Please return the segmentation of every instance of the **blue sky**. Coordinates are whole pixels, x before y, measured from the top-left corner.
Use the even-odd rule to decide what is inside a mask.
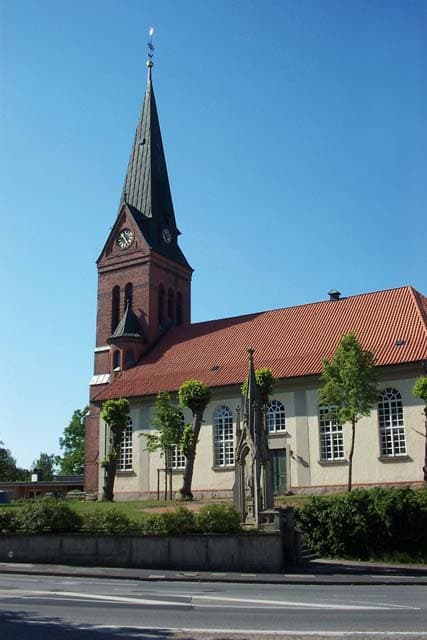
[[[154,26],[155,63],[153,78],[182,248],[194,268],[192,318],[197,321],[322,300],[333,287],[348,295],[411,284],[427,295],[426,225],[427,87],[427,5],[424,0],[148,0],[0,0],[1,146],[1,213],[3,240],[0,254],[2,279],[0,326],[3,358],[0,383],[2,398],[0,437],[21,466],[29,466],[41,451],[59,452],[58,441],[74,410],[86,404],[93,361],[97,286],[95,262],[115,218],[136,123],[145,87],[148,28]]]

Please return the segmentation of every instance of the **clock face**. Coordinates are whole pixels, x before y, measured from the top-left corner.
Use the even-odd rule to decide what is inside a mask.
[[[170,231],[166,226],[162,231],[162,237],[165,243],[169,244],[171,242],[172,236]]]
[[[116,240],[118,247],[122,250],[126,249],[131,246],[134,240],[134,234],[132,230],[127,228],[123,229],[122,229],[118,235]]]

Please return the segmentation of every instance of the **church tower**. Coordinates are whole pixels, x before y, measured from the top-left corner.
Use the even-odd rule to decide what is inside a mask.
[[[91,381],[90,399],[125,369],[138,365],[141,360],[172,326],[190,324],[191,282],[192,270],[178,244],[179,231],[176,223],[152,81],[152,52],[147,63],[148,73],[145,94],[132,148],[117,217],[97,261],[98,275],[97,319],[94,375]],[[92,404],[86,422],[85,489],[97,491],[99,438],[99,409]]]

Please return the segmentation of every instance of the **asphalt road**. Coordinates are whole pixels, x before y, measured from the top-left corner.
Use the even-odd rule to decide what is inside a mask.
[[[137,638],[141,640],[208,638],[217,639],[261,637],[265,640],[278,637],[315,639],[320,638],[412,638],[427,640],[427,587],[423,585],[295,585],[175,582],[147,582],[125,580],[9,574],[0,576],[0,640],[85,640]]]

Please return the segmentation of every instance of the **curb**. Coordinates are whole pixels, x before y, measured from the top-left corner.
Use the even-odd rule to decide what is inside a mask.
[[[150,570],[126,568],[104,567],[83,567],[68,565],[46,565],[7,563],[0,563],[0,574],[41,575],[49,576],[125,580],[134,580],[152,582],[205,582],[253,584],[326,585],[336,586],[343,585],[396,585],[427,586],[427,570],[422,569],[411,574],[376,575],[368,570],[365,574],[359,569],[354,574],[347,570],[345,573],[320,571],[316,573],[316,569],[312,567],[301,567],[301,574],[296,571],[284,574],[262,574],[188,571],[172,570]]]

